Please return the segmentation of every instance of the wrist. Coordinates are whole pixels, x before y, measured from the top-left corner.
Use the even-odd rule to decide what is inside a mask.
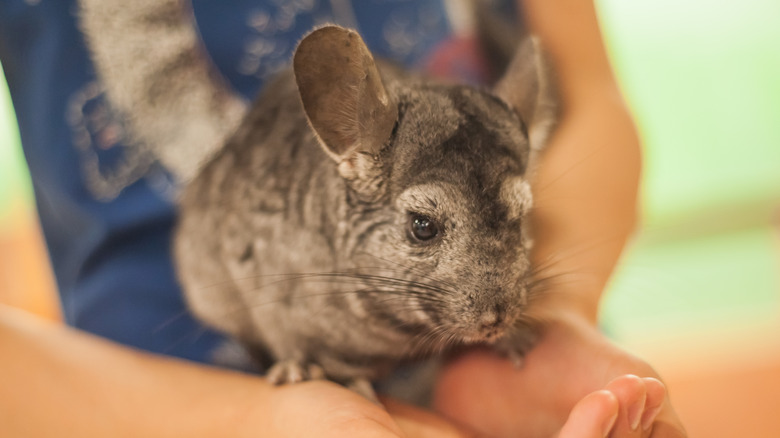
[[[192,437],[249,436],[261,428],[264,420],[255,407],[267,398],[268,386],[262,379],[136,351],[72,329],[40,320],[23,312],[0,305],[0,357],[4,358],[3,374],[0,378],[0,410],[14,420],[2,429],[16,436],[54,436],[65,428],[74,436],[92,437],[116,435],[120,430],[124,436],[165,437]],[[46,421],[29,421],[37,415],[43,415]]]

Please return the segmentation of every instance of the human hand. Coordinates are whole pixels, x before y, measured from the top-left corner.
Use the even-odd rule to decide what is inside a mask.
[[[510,362],[490,352],[475,351],[456,359],[446,367],[439,381],[434,398],[434,408],[443,414],[480,433],[493,437],[574,438],[607,437],[616,438],[679,438],[687,436],[657,375],[649,365],[615,346],[587,321],[572,317],[552,323],[535,348],[529,352],[522,369],[515,369]],[[614,414],[618,414],[608,435],[598,428],[608,426]]]
[[[433,413],[389,399],[383,399],[384,406],[373,403],[353,392],[327,381],[311,381],[297,384],[276,387],[268,400],[274,400],[269,411],[264,411],[261,415],[269,419],[268,436],[369,437],[395,438],[399,437],[418,438],[460,438],[505,435],[456,425]],[[572,408],[569,416],[561,421],[559,438],[599,438],[603,436],[604,419],[615,425],[615,431],[623,426],[618,415],[619,405],[623,405],[639,395],[636,383],[643,380],[636,378],[623,378],[610,383],[606,390],[596,391],[584,397]],[[663,398],[664,390],[659,381],[656,386],[646,384],[647,402],[645,412],[657,405],[656,401]],[[502,403],[505,399],[505,394],[486,394],[488,403]],[[515,426],[526,431],[536,426],[532,423],[524,424],[524,419],[517,419]],[[505,362],[502,358],[486,355],[488,361]],[[506,430],[508,436],[541,436],[521,434]],[[642,435],[620,434],[612,437],[629,438]],[[505,405],[503,409],[510,410],[513,405]],[[485,417],[492,422],[499,418]],[[470,410],[474,406],[462,406]],[[502,419],[515,418],[511,415]]]
[[[352,391],[331,382],[321,380],[279,386],[272,389],[267,400],[273,402],[258,408],[258,416],[267,419],[268,429],[263,431],[263,436],[284,437],[313,436],[325,438],[329,437],[416,438],[463,438],[475,435],[463,429],[455,426],[438,415],[392,400],[384,400],[385,406],[374,403]]]
[[[384,406],[370,402],[361,396],[332,383],[324,381],[313,381],[278,387],[272,395],[273,405],[270,412],[262,413],[270,419],[268,436],[366,437],[389,438],[461,438],[504,435],[495,435],[491,432],[476,432],[463,426],[457,426],[438,415],[391,399],[383,399]],[[615,381],[605,390],[593,392],[578,402],[567,419],[561,423],[558,438],[601,438],[604,428],[603,417],[620,427],[620,422],[615,422],[621,400],[637,395],[632,382]],[[621,434],[613,437],[630,438],[641,435]],[[523,420],[518,420],[517,427],[524,428]],[[511,436],[537,436],[517,434],[511,431]],[[498,400],[502,399],[502,394],[494,394]],[[504,360],[490,356],[490,360]],[[648,401],[652,398],[648,390]]]

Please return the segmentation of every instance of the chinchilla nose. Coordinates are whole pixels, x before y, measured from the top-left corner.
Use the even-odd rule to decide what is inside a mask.
[[[503,308],[499,305],[495,305],[493,308],[486,310],[480,315],[479,322],[480,326],[482,330],[488,329],[495,328],[503,322],[505,312]]]

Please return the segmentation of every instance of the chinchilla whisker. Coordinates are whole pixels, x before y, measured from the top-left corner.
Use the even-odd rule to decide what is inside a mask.
[[[526,330],[530,327],[534,327],[538,326],[541,322],[537,317],[526,314],[521,314],[516,317],[515,324],[509,326],[508,329],[510,331],[517,331]]]
[[[310,276],[315,276],[327,274],[332,274],[332,272],[314,273],[302,273],[291,272],[289,273],[267,274],[260,274],[242,277],[232,277],[228,279],[200,287],[199,290],[205,290],[221,286],[226,284],[239,283],[254,280],[268,278],[276,278],[277,280],[268,284],[268,285],[301,279]],[[350,270],[346,270],[344,273],[348,275],[352,270],[356,272],[360,269],[386,269],[383,267],[376,266],[378,267],[370,267],[358,268]]]
[[[425,293],[421,293],[416,291],[399,290],[376,288],[378,289],[366,288],[367,293],[370,293],[374,295],[399,296],[405,298],[411,298],[428,303],[446,303],[448,302],[440,297],[430,295]]]
[[[452,294],[452,292],[434,285],[396,278],[377,275],[364,274],[352,272],[325,272],[319,273],[283,274],[285,278],[275,281],[262,284],[254,289],[258,291],[264,288],[288,282],[296,281],[313,282],[336,283],[349,283],[345,280],[350,280],[355,283],[364,283],[390,285],[395,285],[399,287],[404,287],[410,290],[414,289],[423,290],[444,294]]]
[[[543,192],[558,181],[584,163],[596,156],[598,152],[606,146],[600,146],[593,150],[578,161],[572,164],[570,167],[559,174],[546,184],[542,186],[536,188],[535,193],[537,195]]]
[[[403,310],[424,311],[428,308],[422,306],[421,303],[410,303],[405,297],[401,295],[393,296],[377,301],[378,303],[383,304],[401,301],[403,299],[402,306],[398,306],[395,310]],[[442,305],[445,302],[440,300],[438,301],[429,301],[425,303],[429,305],[428,309],[429,308],[434,309],[442,309],[446,307]]]
[[[453,283],[431,276],[427,273],[417,268],[405,265],[401,263],[392,261],[372,254],[366,253],[361,252],[360,254],[369,256],[377,259],[383,262],[395,265],[403,269],[401,272],[412,272],[417,274],[424,278],[451,288],[457,288],[457,286]]]
[[[447,330],[444,335],[443,339],[438,348],[439,349],[438,354],[442,354],[448,349],[454,346],[462,340],[456,334],[450,330]]]
[[[417,287],[437,292],[447,293],[451,293],[450,291],[441,288],[434,285],[419,282],[411,280],[400,279],[392,277],[388,277],[375,275],[365,274],[358,274],[357,277],[362,279],[369,280],[383,281],[393,283],[405,285],[413,285]]]
[[[381,287],[389,293],[391,289],[398,293],[418,296],[430,299],[435,299],[435,295],[430,292],[438,292],[444,294],[448,291],[441,290],[422,283],[413,282],[386,277],[372,276],[368,278],[361,276],[356,277],[352,275],[319,275],[303,279],[308,282],[320,282],[328,284],[338,284],[347,285],[351,284]]]
[[[209,289],[213,289],[225,285],[239,284],[246,281],[255,280],[259,278],[282,278],[279,280],[268,284],[282,283],[288,281],[292,281],[306,274],[287,273],[289,274],[275,274],[255,275],[243,277],[235,277],[222,281],[199,287],[198,291],[205,291]]]
[[[186,343],[194,343],[204,335],[208,330],[206,327],[200,327],[189,332],[184,333],[179,339],[175,340],[162,350],[162,353],[170,353],[176,349],[180,347]]]
[[[431,275],[417,268],[405,265],[401,263],[388,260],[375,256],[377,258],[387,263],[395,264],[397,266],[406,271],[415,273],[423,278],[450,288],[457,289],[458,286],[454,283]]]
[[[357,271],[368,269],[364,267],[352,270],[339,272],[301,273],[273,274],[249,277],[246,279],[257,278],[278,278],[277,280],[260,285],[254,290],[259,291],[271,286],[293,281],[314,282],[320,282],[332,284],[368,284],[383,287],[384,294],[395,293],[407,296],[413,296],[419,299],[431,303],[440,302],[444,299],[437,298],[436,294],[451,295],[451,291],[431,284],[379,275],[362,273]],[[314,294],[307,296],[311,298],[317,296],[332,295],[340,293],[329,292],[321,294]],[[267,305],[278,301],[278,300],[260,304]],[[293,299],[299,299],[307,297],[293,297]]]
[[[622,238],[622,233],[615,233],[615,234],[604,236],[603,238],[590,240],[571,247],[564,251],[559,251],[544,257],[546,258],[534,266],[534,270],[544,269],[552,264],[556,264],[576,256],[581,255],[586,252],[605,244]]]
[[[424,333],[417,337],[415,342],[410,344],[411,348],[430,354],[435,354],[438,349],[442,349],[443,341],[447,336],[451,336],[453,334],[443,325],[439,324],[429,331]]]
[[[555,272],[550,273],[544,272],[534,273],[526,284],[529,299],[533,298],[542,294],[547,295],[561,293],[558,289],[562,286],[577,284],[586,278],[595,276],[597,273],[589,273],[583,270],[575,270],[577,271]]]
[[[525,276],[525,285],[530,298],[543,292],[550,288],[567,284],[575,283],[585,274],[581,272],[566,271],[562,272],[555,272],[558,261],[556,260],[546,266],[538,266],[533,270],[528,272]],[[570,280],[563,281],[566,277]]]
[[[457,345],[460,340],[460,338],[453,333],[451,332],[449,333],[448,333],[443,343],[443,345],[441,349],[443,353],[443,351]]]
[[[408,351],[420,351],[424,353],[430,353],[435,342],[439,336],[440,330],[438,326],[432,329],[432,330],[421,333],[417,336],[416,336],[409,342],[408,347]]]
[[[263,283],[260,287],[267,287],[283,283],[303,280],[308,281],[314,281],[335,278],[357,278],[358,273],[346,271],[344,272],[331,272],[309,273],[279,274],[286,277],[269,283]]]
[[[535,276],[536,275],[543,271],[549,270],[552,267],[559,263],[559,259],[553,254],[547,256],[544,260],[532,266],[530,270],[526,272],[525,276],[526,278]]]
[[[418,333],[414,335],[407,345],[409,350],[421,350],[427,339],[432,336],[435,336],[439,326],[434,326],[428,330]]]
[[[394,284],[402,286],[413,287],[428,290],[433,292],[448,293],[453,293],[445,289],[430,284],[409,280],[372,274],[345,272],[335,272],[331,273],[314,274],[317,276],[343,278],[350,278],[362,280],[368,282],[376,282],[380,284]],[[308,277],[305,279],[312,278],[313,277]]]
[[[541,285],[545,285],[553,282],[563,278],[570,277],[577,274],[569,272],[561,272],[557,273],[543,275],[539,275],[532,277],[532,280],[526,283],[527,288],[531,289]]]
[[[151,333],[157,333],[161,331],[172,324],[187,316],[192,314],[187,310],[183,310],[178,312],[169,318],[162,322],[152,329]]]
[[[288,300],[293,301],[334,296],[363,295],[373,294],[394,295],[399,298],[408,298],[409,294],[408,291],[398,290],[388,290],[380,289],[367,288],[363,289],[344,291],[329,291],[320,293],[301,295],[291,297],[287,297]],[[285,300],[282,299],[279,299],[256,303],[246,304],[252,308],[256,308],[279,303]],[[424,295],[420,295],[415,297],[435,304],[439,304],[445,301]]]
[[[454,335],[446,329],[442,328],[439,332],[435,343],[431,343],[430,348],[430,353],[436,355],[441,354],[449,345],[448,340]]]

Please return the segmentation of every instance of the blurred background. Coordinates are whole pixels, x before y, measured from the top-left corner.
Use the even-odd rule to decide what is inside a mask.
[[[668,381],[672,398],[693,437],[780,437],[780,283],[780,2],[773,0],[730,2],[651,0],[600,0],[602,22],[616,72],[637,120],[644,140],[643,227],[613,281],[602,314],[602,324],[618,341],[650,361]]]
[[[618,342],[653,363],[667,381],[674,402],[693,437],[780,437],[780,326],[780,3],[776,0],[746,0],[739,2],[713,2],[702,0],[598,0],[601,18],[612,61],[644,138],[643,222],[641,231],[626,254],[609,289],[602,316],[602,326]],[[16,305],[52,319],[60,318],[53,283],[35,214],[33,197],[5,84],[0,75],[0,302]]]

